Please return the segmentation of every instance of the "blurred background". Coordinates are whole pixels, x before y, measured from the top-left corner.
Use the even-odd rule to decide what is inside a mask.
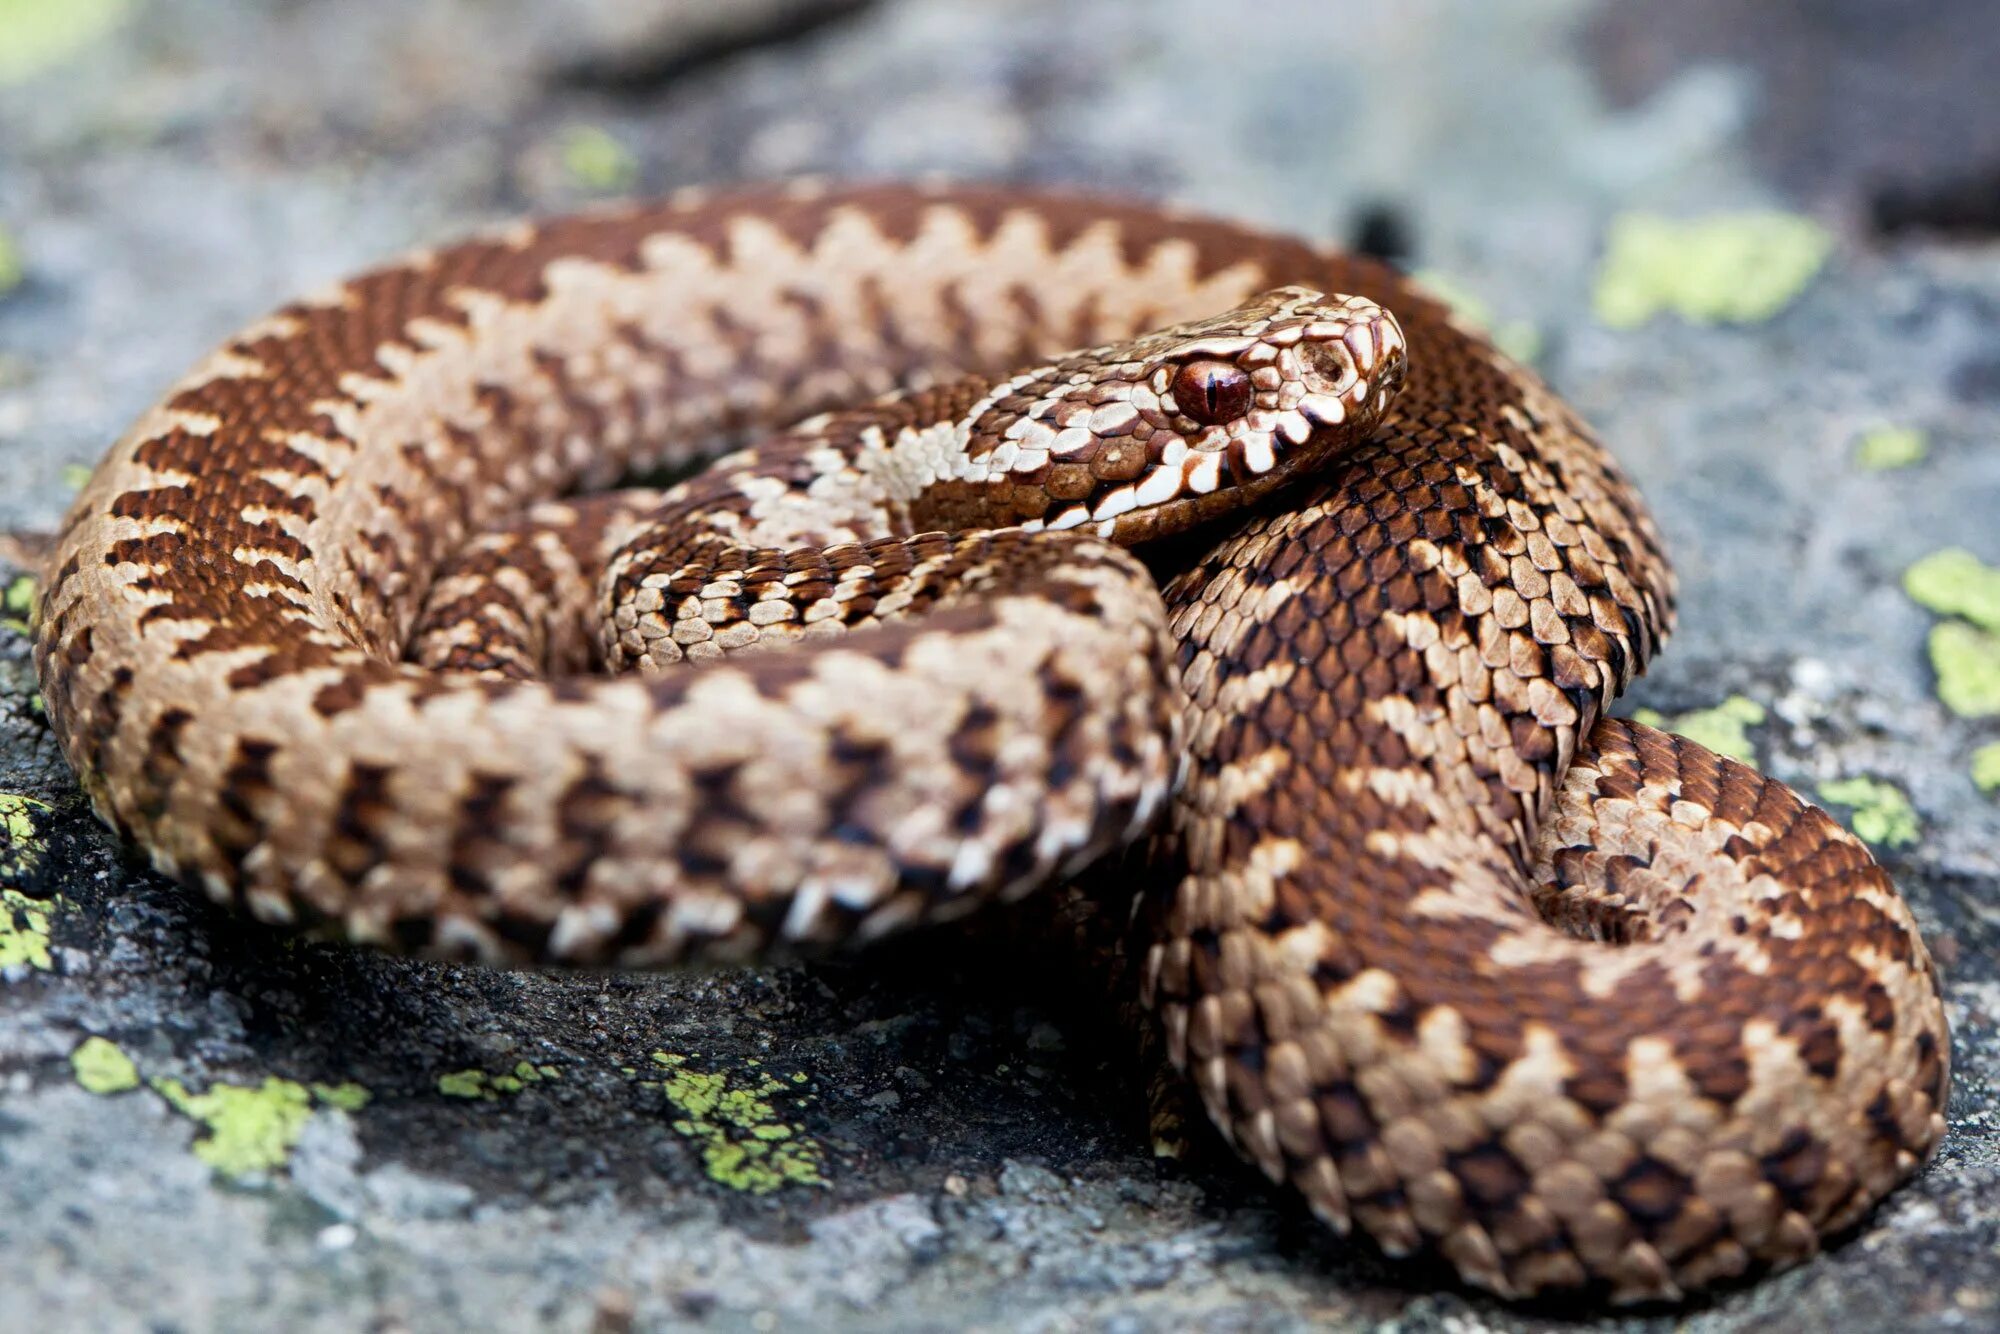
[[[1397,5],[1330,0],[652,0],[0,0],[0,530],[47,531],[107,443],[210,344],[303,288],[477,224],[677,186],[809,174],[1066,183],[1163,199],[1366,248],[1418,273],[1548,378],[1600,429],[1654,502],[1683,576],[1681,630],[1631,704],[1791,781],[1869,839],[1909,895],[1949,975],[1957,1044],[1956,1132],[1939,1165],[1829,1259],[1696,1310],[1689,1329],[2000,1326],[2000,962],[2000,17],[1991,1],[1423,0]],[[986,978],[975,958],[897,972],[837,965],[688,979],[491,975],[273,942],[126,868],[86,817],[39,724],[20,630],[31,572],[0,548],[0,826],[40,879],[0,900],[0,1307],[15,1328],[455,1327],[986,1328],[1534,1328],[1546,1323],[1332,1242],[1228,1162],[1152,1163],[1127,1112],[1131,1068],[1037,983]]]

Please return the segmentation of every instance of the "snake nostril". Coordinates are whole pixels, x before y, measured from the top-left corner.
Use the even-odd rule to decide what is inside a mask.
[[[1316,388],[1323,392],[1338,394],[1355,375],[1355,366],[1341,344],[1333,341],[1314,341],[1304,348],[1303,357],[1310,374],[1325,382]]]

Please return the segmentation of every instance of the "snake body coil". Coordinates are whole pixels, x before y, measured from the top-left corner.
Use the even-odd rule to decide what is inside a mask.
[[[1178,873],[1145,895],[1144,985],[1172,1052],[1231,1143],[1341,1231],[1356,1223],[1394,1254],[1433,1246],[1470,1281],[1512,1296],[1585,1285],[1644,1299],[1806,1256],[1919,1166],[1941,1137],[1949,1051],[1935,974],[1906,908],[1859,843],[1780,785],[1683,740],[1602,714],[1668,630],[1672,580],[1642,503],[1587,429],[1537,381],[1386,270],[1308,245],[1123,204],[992,191],[746,191],[554,221],[416,256],[279,311],[208,358],[111,451],[69,516],[45,592],[36,652],[51,722],[100,814],[169,872],[270,922],[331,925],[356,939],[465,957],[649,963],[837,943],[1022,894],[1141,834],[1175,791],[1163,860]],[[1228,505],[1244,512],[1170,580],[1163,612],[1122,550],[1038,527],[1136,540]],[[746,438],[750,449],[666,495],[555,502],[638,469],[684,465]],[[585,678],[598,589],[606,654],[647,672]],[[902,385],[914,392],[792,428],[794,422]]]

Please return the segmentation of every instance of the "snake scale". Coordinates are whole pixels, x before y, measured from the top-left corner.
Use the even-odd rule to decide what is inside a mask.
[[[1949,1051],[1937,977],[1908,910],[1860,843],[1784,787],[1683,739],[1604,715],[1670,628],[1673,582],[1644,504],[1588,429],[1536,379],[1386,268],[1308,244],[1131,203],[996,189],[798,187],[704,193],[513,228],[411,257],[279,310],[206,359],[113,448],[73,507],[50,565],[36,649],[50,719],[99,814],[161,869],[261,919],[449,957],[640,965],[823,948],[1021,897],[1152,831],[1158,878],[1136,891],[1134,958],[1167,1050],[1229,1142],[1340,1232],[1357,1226],[1393,1255],[1432,1249],[1472,1283],[1512,1297],[1580,1287],[1620,1299],[1662,1298],[1809,1255],[1925,1162],[1942,1137]],[[572,499],[643,471],[688,466],[742,448],[663,494]],[[1124,543],[1180,531],[1163,549],[1164,605]]]

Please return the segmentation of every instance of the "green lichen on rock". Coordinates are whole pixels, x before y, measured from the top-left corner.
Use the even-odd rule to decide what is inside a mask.
[[[501,1096],[516,1093],[528,1085],[561,1077],[559,1068],[548,1065],[537,1066],[525,1060],[517,1062],[510,1073],[493,1074],[474,1068],[450,1072],[440,1076],[437,1081],[438,1092],[446,1096],[466,1099],[495,1100]]]
[[[11,889],[0,889],[0,970],[20,966],[46,972],[53,967],[50,945],[50,903],[34,899]]]
[[[1970,551],[1955,547],[1942,549],[1922,558],[1905,571],[1903,582],[1906,593],[1920,605],[1941,615],[1961,617],[1986,630],[2000,633],[2000,570],[1988,566]]]
[[[1920,428],[1879,425],[1864,432],[1856,444],[1856,461],[1858,466],[1867,471],[1884,471],[1910,467],[1920,462],[1928,455],[1928,435]]]
[[[313,1083],[309,1086],[314,1098],[323,1105],[345,1112],[356,1112],[364,1108],[372,1098],[372,1092],[362,1085],[351,1081],[338,1084]]]
[[[1889,782],[1858,776],[1821,785],[1818,793],[1825,802],[1850,808],[1852,813],[1850,825],[1854,833],[1868,843],[1891,848],[1909,846],[1917,841],[1920,830],[1919,817],[1902,790]]]
[[[135,1063],[119,1046],[105,1038],[93,1036],[81,1043],[71,1054],[70,1060],[76,1083],[87,1092],[101,1096],[107,1096],[135,1089],[142,1085]]]
[[[1976,749],[1971,759],[1970,772],[1974,784],[1983,792],[2000,792],[2000,742],[1993,742]]]
[[[1757,765],[1755,748],[1747,730],[1766,721],[1766,709],[1755,701],[1740,695],[1733,695],[1711,708],[1690,711],[1669,718],[1652,709],[1635,709],[1631,719],[1645,725],[1676,733],[1709,749],[1753,767]]]
[[[558,144],[558,153],[564,172],[576,186],[594,193],[614,193],[630,189],[637,181],[638,165],[630,151],[606,129],[592,125],[574,126],[562,135]]]
[[[1963,618],[1943,621],[1933,627],[1928,638],[1929,656],[1938,681],[1937,694],[1946,707],[1963,718],[1979,718],[2000,715],[2000,570],[1989,566],[1967,550],[1946,547],[1925,557],[1904,571],[1904,591],[1919,604],[1944,616]]]
[[[4,589],[0,589],[0,626],[4,626],[24,635],[29,634],[37,593],[37,582],[32,576],[23,574],[8,582]]]
[[[18,794],[0,792],[0,886],[15,897],[21,897],[13,888],[24,884],[42,868],[46,850],[36,826],[36,812],[50,810],[46,803]],[[4,919],[0,919],[0,941],[4,941],[6,929]]]
[[[1541,331],[1530,321],[1521,319],[1497,321],[1491,305],[1450,276],[1431,270],[1424,270],[1411,275],[1419,284],[1450,307],[1460,322],[1488,335],[1496,346],[1513,358],[1524,363],[1534,363],[1542,351]]]
[[[444,1096],[471,1099],[490,1097],[485,1072],[475,1069],[468,1069],[440,1075],[437,1080],[437,1091]]]
[[[7,232],[0,230],[0,298],[4,296],[20,285],[25,276],[25,267],[18,246]]]
[[[18,794],[0,793],[0,970],[24,967],[38,971],[52,970],[51,921],[56,899],[33,898],[19,889],[42,870],[47,853],[36,825],[36,812],[50,810],[46,804]]]
[[[824,1150],[799,1127],[784,1123],[769,1100],[772,1095],[790,1091],[783,1082],[763,1072],[735,1075],[690,1069],[686,1055],[655,1050],[650,1058],[664,1075],[656,1084],[680,1116],[671,1123],[676,1132],[701,1144],[706,1175],[730,1189],[758,1195],[768,1194],[788,1185],[823,1185]],[[794,1084],[804,1082],[802,1073],[793,1077]]]
[[[18,794],[0,793],[0,835],[16,845],[25,846],[37,838],[33,812],[37,810],[46,811],[51,809],[46,803]]]
[[[1809,218],[1775,211],[1754,211],[1684,219],[1635,212],[1614,218],[1593,292],[1593,306],[1600,322],[1615,329],[1635,328],[1661,313],[1674,313],[1695,324],[1755,324],[1773,317],[1803,292],[1831,252],[1833,240],[1827,230]]]
[[[112,31],[130,10],[129,0],[0,0],[0,86],[20,82],[54,67]]]
[[[286,1167],[316,1105],[352,1112],[364,1106],[371,1096],[366,1088],[354,1083],[306,1085],[278,1077],[266,1077],[256,1086],[215,1083],[198,1095],[177,1080],[157,1077],[148,1083],[178,1112],[203,1125],[205,1133],[193,1143],[192,1153],[224,1177],[238,1178],[270,1174]]]
[[[192,1145],[194,1155],[223,1175],[234,1178],[270,1173],[286,1166],[312,1112],[312,1094],[302,1083],[268,1076],[257,1087],[216,1083],[206,1093],[194,1094],[177,1080],[161,1078],[151,1084],[177,1111],[202,1124],[207,1132]]]
[[[2000,716],[2000,635],[1987,633],[1959,621],[1944,621],[1933,627],[1928,640],[1929,654],[1938,681],[1937,696],[1954,713],[1967,719]]]

